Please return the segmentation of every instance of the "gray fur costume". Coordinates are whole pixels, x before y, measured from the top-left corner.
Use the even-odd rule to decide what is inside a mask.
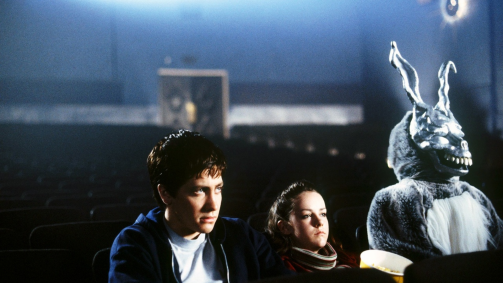
[[[471,154],[468,149],[468,144],[463,138],[461,128],[449,108],[447,76],[449,69],[455,69],[452,61],[442,65],[439,75],[441,83],[439,103],[434,108],[424,103],[419,95],[417,73],[401,55],[393,42],[390,57],[391,64],[402,74],[405,89],[414,107],[391,132],[388,153],[388,161],[393,168],[399,183],[380,190],[375,195],[368,214],[367,225],[370,248],[393,252],[415,261],[436,256],[483,250],[503,248],[503,221],[498,217],[490,200],[479,190],[466,182],[459,180],[459,176],[465,175],[472,164]]]

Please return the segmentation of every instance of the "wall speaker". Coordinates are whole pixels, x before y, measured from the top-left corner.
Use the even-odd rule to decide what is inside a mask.
[[[227,126],[227,118],[229,99],[229,89],[228,74],[226,70],[207,70],[185,69],[174,69],[162,68],[157,71],[160,78],[160,92],[159,99],[161,120],[161,124],[176,129],[182,128],[192,130],[208,136],[221,136],[225,138],[229,138],[229,130]]]

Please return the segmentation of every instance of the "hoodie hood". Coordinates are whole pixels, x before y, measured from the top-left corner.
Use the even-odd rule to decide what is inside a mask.
[[[164,210],[158,207],[153,209],[145,216],[141,213],[135,222],[135,224],[145,225],[149,226],[153,230],[157,231],[157,236],[164,237],[163,235],[168,234],[167,230],[164,225],[157,225],[164,221]],[[226,230],[225,225],[222,221],[220,217],[219,217],[216,222],[212,232],[209,233],[210,238],[213,243],[218,243],[218,244],[222,243],[225,239],[226,235]]]

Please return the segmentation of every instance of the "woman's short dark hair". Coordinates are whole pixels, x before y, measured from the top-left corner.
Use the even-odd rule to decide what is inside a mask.
[[[308,191],[317,192],[314,187],[314,184],[306,180],[301,180],[293,183],[280,193],[278,197],[277,197],[269,211],[265,231],[269,236],[274,246],[279,254],[284,254],[292,248],[292,243],[289,237],[284,236],[280,231],[277,224],[281,220],[288,222],[291,212],[293,211],[295,199],[302,193]]]
[[[150,153],[147,159],[147,163],[151,185],[155,199],[158,204],[161,208],[166,208],[157,189],[159,184],[163,184],[167,191],[172,197],[176,197],[179,188],[192,178],[201,176],[203,172],[214,178],[224,175],[226,168],[226,159],[224,153],[213,143],[198,133],[187,130],[180,130],[166,136],[156,144]]]

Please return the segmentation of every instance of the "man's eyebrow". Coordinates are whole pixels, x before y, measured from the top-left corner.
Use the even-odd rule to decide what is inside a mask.
[[[211,186],[204,184],[206,185],[198,185],[196,184],[192,187],[195,188],[208,188]],[[224,185],[224,183],[222,182],[215,185],[220,187]]]

